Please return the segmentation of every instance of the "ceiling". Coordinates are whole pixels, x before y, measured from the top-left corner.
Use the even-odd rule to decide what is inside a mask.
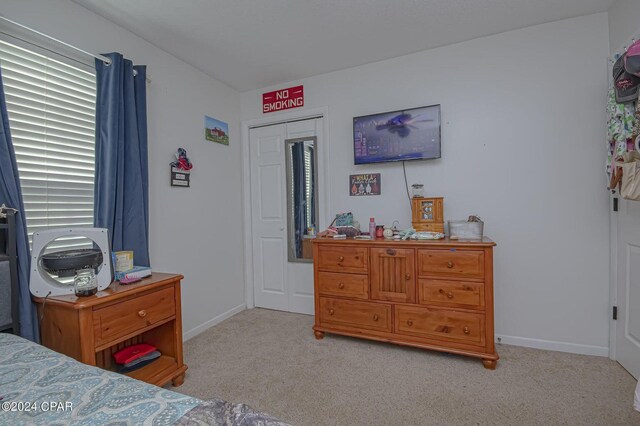
[[[275,0],[72,0],[77,3],[112,21],[211,76],[240,91],[254,89],[399,56],[419,51],[524,27],[608,10],[614,0]]]

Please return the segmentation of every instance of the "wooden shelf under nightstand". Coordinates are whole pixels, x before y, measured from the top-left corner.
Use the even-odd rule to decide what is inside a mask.
[[[187,366],[183,362],[180,284],[182,275],[155,273],[139,282],[124,286],[115,281],[106,289],[92,296],[80,298],[73,295],[50,297],[45,301],[41,298],[35,298],[42,321],[40,325],[42,345],[87,364],[114,371],[116,367],[112,355],[124,347],[143,342],[156,346],[163,356],[147,365],[125,375],[160,387],[171,381],[174,386],[181,386]]]

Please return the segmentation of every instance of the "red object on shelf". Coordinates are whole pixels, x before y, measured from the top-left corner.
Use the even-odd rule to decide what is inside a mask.
[[[156,347],[145,343],[141,343],[143,344],[138,344],[127,347],[113,354],[113,357],[116,363],[121,364],[126,364],[131,362],[156,350]]]

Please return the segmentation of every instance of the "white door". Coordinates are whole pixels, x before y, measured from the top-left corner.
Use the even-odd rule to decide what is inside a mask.
[[[285,156],[285,140],[311,136],[316,136],[318,145],[321,150],[321,118],[273,125],[250,129],[249,138],[250,150],[251,189],[252,243],[254,286],[254,303],[256,307],[310,314],[314,314],[313,264],[292,262],[288,261],[286,175]]]
[[[629,201],[620,199],[619,204],[617,235],[618,244],[617,249],[617,320],[615,324],[616,330],[616,360],[636,378],[640,378],[640,202]]]
[[[288,310],[287,251],[285,173],[285,125],[275,125],[250,130],[251,194],[252,234],[254,282],[254,297],[256,306],[280,310]]]

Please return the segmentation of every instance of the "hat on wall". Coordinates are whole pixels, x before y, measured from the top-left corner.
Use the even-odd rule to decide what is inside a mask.
[[[615,91],[615,95],[617,103],[629,103],[637,100],[640,90],[640,78],[627,72],[624,65],[625,63],[626,54],[620,57],[615,63],[613,69],[613,76]]]
[[[635,76],[640,77],[640,40],[633,43],[629,48],[624,56],[624,64],[626,72]]]

